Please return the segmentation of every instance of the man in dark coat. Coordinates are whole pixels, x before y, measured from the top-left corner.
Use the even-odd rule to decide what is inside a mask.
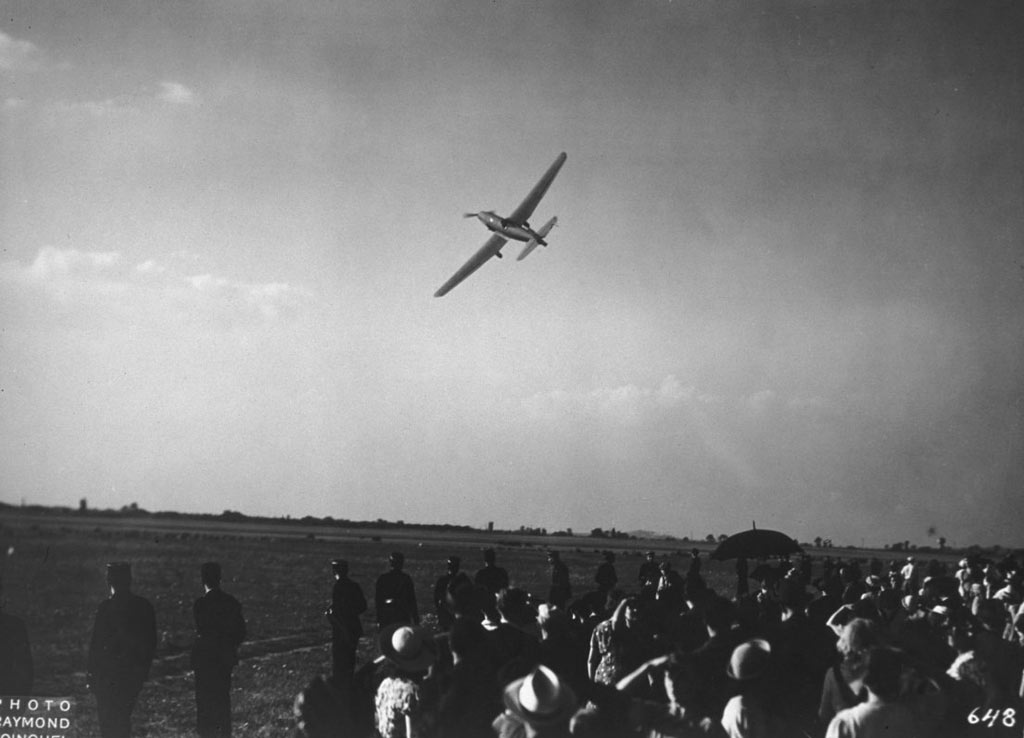
[[[494,549],[487,548],[483,551],[484,567],[477,571],[474,578],[474,583],[486,589],[495,598],[501,590],[509,587],[509,576],[507,570],[502,567],[496,565],[496,555]]]
[[[661,574],[660,569],[656,559],[655,551],[647,551],[645,554],[645,559],[639,568],[638,577],[640,588],[640,598],[646,600],[654,600]]]
[[[26,696],[31,695],[34,677],[33,663],[28,632],[23,620],[13,615],[0,611],[0,695],[9,696]],[[2,601],[3,583],[0,579],[0,601]]]
[[[378,577],[375,588],[375,604],[377,623],[381,626],[397,623],[406,623],[418,625],[420,621],[413,582],[410,576],[403,571],[404,563],[404,555],[400,552],[394,552],[389,557],[389,570]]]
[[[197,730],[200,738],[225,738],[231,735],[231,716],[230,693],[232,669],[238,661],[238,647],[246,639],[246,625],[239,600],[221,590],[221,566],[215,562],[206,562],[201,567],[201,578],[205,594],[195,601],[193,609],[197,632],[191,655],[191,663],[195,673],[195,687],[197,718]]]
[[[604,561],[599,565],[595,575],[595,582],[599,591],[606,595],[610,591],[614,588],[617,583],[617,573],[614,565],[615,559],[614,553],[610,551],[606,551],[602,554]]]
[[[87,660],[87,678],[89,686],[96,696],[100,731],[103,738],[127,738],[131,732],[131,714],[143,684],[147,679],[156,648],[157,637],[154,608],[147,600],[131,592],[131,569],[128,563],[119,562],[107,564],[107,580],[112,595],[100,605],[96,614]]]
[[[349,577],[349,561],[339,558],[331,561],[335,579],[332,590],[331,605],[325,613],[332,627],[332,669],[335,680],[346,680],[351,678],[355,668],[357,647],[359,639],[364,633],[360,617],[367,609],[365,597],[360,585]]]
[[[446,631],[451,628],[454,618],[449,602],[449,592],[453,593],[467,587],[472,589],[473,585],[467,574],[460,572],[461,558],[453,555],[448,558],[447,563],[446,574],[436,579],[433,595],[439,630]]]
[[[549,603],[563,609],[572,596],[569,572],[566,564],[561,561],[559,552],[553,550],[548,553],[548,560],[551,565],[551,584],[548,599]]]

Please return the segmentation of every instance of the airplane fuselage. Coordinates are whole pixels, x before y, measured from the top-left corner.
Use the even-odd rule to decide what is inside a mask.
[[[507,238],[525,242],[535,239],[538,243],[546,245],[545,241],[539,236],[526,224],[517,224],[509,222],[491,211],[477,213],[476,217],[491,231]]]

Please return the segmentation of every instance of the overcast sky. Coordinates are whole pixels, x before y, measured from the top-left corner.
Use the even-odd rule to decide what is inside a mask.
[[[354,0],[131,2],[0,2],[0,500],[14,502],[176,510],[547,527],[642,529],[699,537],[757,526],[858,544],[891,541],[1024,544],[1024,111],[1021,4],[1012,2],[514,2],[358,2]],[[511,212],[561,150],[569,159],[531,220],[560,217],[549,244],[521,262],[493,259],[443,299],[431,295],[488,237],[466,211]]]

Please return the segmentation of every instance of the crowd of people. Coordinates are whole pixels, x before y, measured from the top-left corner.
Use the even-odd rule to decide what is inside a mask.
[[[748,580],[746,560],[738,560],[736,592],[716,592],[702,576],[700,552],[693,550],[685,574],[649,551],[629,587],[617,574],[614,553],[606,552],[594,575],[592,589],[573,599],[568,571],[557,551],[550,552],[551,586],[544,599],[509,585],[509,576],[488,549],[483,567],[471,578],[454,555],[433,589],[438,628],[423,627],[401,553],[391,554],[389,571],[378,579],[375,592],[378,657],[361,665],[335,658],[333,674],[315,679],[295,698],[296,732],[308,738],[354,736],[459,738],[463,737],[634,736],[820,737],[1024,735],[1020,711],[1024,688],[1024,613],[1021,564],[1011,556],[998,561],[968,556],[952,571],[938,561],[842,561],[825,558],[816,568],[809,557],[758,564]],[[338,582],[330,613],[350,622],[367,607],[341,560],[334,562]],[[363,630],[361,626],[334,635],[350,655]]]
[[[704,578],[700,551],[693,549],[684,571],[673,568],[671,558],[648,552],[634,574],[620,578],[614,553],[604,552],[586,591],[574,598],[569,570],[557,551],[549,551],[550,584],[542,598],[515,586],[491,548],[474,576],[462,570],[460,557],[451,555],[432,589],[436,625],[421,617],[414,583],[399,551],[389,555],[387,570],[376,579],[370,616],[368,599],[343,558],[331,562],[335,582],[325,614],[332,634],[330,674],[316,677],[294,700],[295,734],[303,738],[410,738],[680,736],[872,738],[876,736],[1024,736],[1024,574],[1017,559],[964,558],[954,570],[939,562],[812,559],[761,561],[748,576],[748,561],[737,559],[735,591],[717,592]],[[88,681],[96,699],[102,737],[121,738],[131,735],[131,713],[155,655],[157,638],[153,606],[131,590],[131,565],[118,561],[106,567],[110,595],[97,609],[88,655]],[[190,662],[195,674],[196,726],[199,736],[231,736],[231,678],[247,628],[240,603],[220,588],[221,565],[210,561],[199,567],[203,593],[193,605],[196,633]],[[4,613],[0,694],[29,693],[33,666],[22,622]],[[375,620],[376,657],[358,662],[365,620]]]

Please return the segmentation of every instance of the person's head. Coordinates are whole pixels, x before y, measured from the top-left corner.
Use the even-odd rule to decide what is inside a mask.
[[[399,623],[388,626],[382,629],[379,635],[379,645],[382,655],[401,672],[414,675],[426,672],[436,659],[436,647],[433,639],[427,631],[419,627]]]
[[[864,653],[870,648],[879,644],[876,627],[872,621],[862,618],[853,618],[842,626],[836,644],[837,651],[845,657],[849,657]]]
[[[945,628],[949,623],[951,615],[951,610],[946,604],[935,604],[928,612],[927,617],[928,622],[935,628]]]
[[[671,561],[666,559],[659,563],[659,568],[662,573],[666,573],[670,572],[672,568]]]
[[[404,562],[405,558],[403,553],[399,552],[392,552],[388,559],[390,568],[397,571],[401,571],[404,566]]]
[[[899,696],[902,670],[902,663],[898,652],[889,648],[877,646],[869,649],[865,655],[863,683],[875,696],[884,701],[890,701]]]
[[[992,599],[986,599],[984,600],[979,600],[976,607],[976,618],[983,628],[999,634],[1004,630],[1006,624],[1007,612],[1002,602]]]
[[[452,625],[449,636],[450,647],[454,658],[457,662],[462,660],[475,653],[479,653],[484,646],[485,632],[481,623],[465,618],[457,618]]]
[[[701,610],[704,624],[709,633],[724,633],[729,631],[736,617],[734,604],[727,599],[718,595],[711,595],[705,601]]]
[[[691,548],[691,557],[695,559],[699,558],[700,553],[699,549],[695,548]]]
[[[517,588],[506,588],[499,592],[496,599],[497,609],[506,621],[517,625],[524,626],[530,623],[536,617],[529,603],[527,594],[524,590]]]
[[[555,637],[569,636],[570,625],[568,617],[563,609],[547,604],[540,604],[537,609],[537,622],[540,629],[542,638],[545,639]]]
[[[800,609],[804,602],[804,589],[796,579],[786,577],[779,581],[776,594],[779,604],[785,609],[793,610]]]
[[[560,561],[560,556],[559,552],[555,550],[550,550],[547,555],[548,560],[550,563],[554,563]]]
[[[767,640],[760,639],[751,639],[734,647],[727,669],[727,675],[732,679],[741,683],[753,683],[767,674],[771,659],[771,647]]]
[[[332,570],[337,579],[347,578],[349,571],[349,563],[346,559],[336,558],[331,561]]]
[[[106,576],[107,582],[112,592],[126,591],[130,590],[132,580],[131,565],[126,562],[112,562],[107,564],[106,569]]]
[[[210,589],[214,589],[220,586],[222,574],[221,567],[218,562],[206,562],[201,565],[201,581],[204,586]]]
[[[488,548],[483,550],[483,559],[486,564],[490,565],[494,565],[496,560],[496,554],[493,548]]]
[[[523,678],[514,680],[505,688],[503,698],[506,709],[526,726],[528,736],[552,730],[564,731],[577,708],[577,699],[571,688],[551,668],[541,665],[536,667]]]
[[[949,628],[947,641],[948,645],[958,653],[964,653],[973,649],[973,635],[969,627],[963,624],[959,624]]]
[[[652,562],[656,559],[656,555],[654,551],[647,551],[645,554],[645,558],[648,562]]]
[[[459,572],[461,563],[460,557],[454,555],[447,558],[447,569],[448,573],[453,575]]]
[[[624,599],[625,595],[622,589],[614,588],[607,592],[604,604],[604,608],[606,612],[614,612],[619,603]]]
[[[457,578],[448,584],[445,595],[447,604],[456,618],[474,616],[478,619],[482,614],[481,603],[485,600],[483,588],[475,585],[466,578]]]
[[[602,555],[604,559],[607,563],[615,563],[615,554],[610,551],[604,551]]]
[[[899,610],[901,606],[899,592],[894,589],[883,589],[879,594],[876,600],[876,605],[880,613],[890,616]]]

